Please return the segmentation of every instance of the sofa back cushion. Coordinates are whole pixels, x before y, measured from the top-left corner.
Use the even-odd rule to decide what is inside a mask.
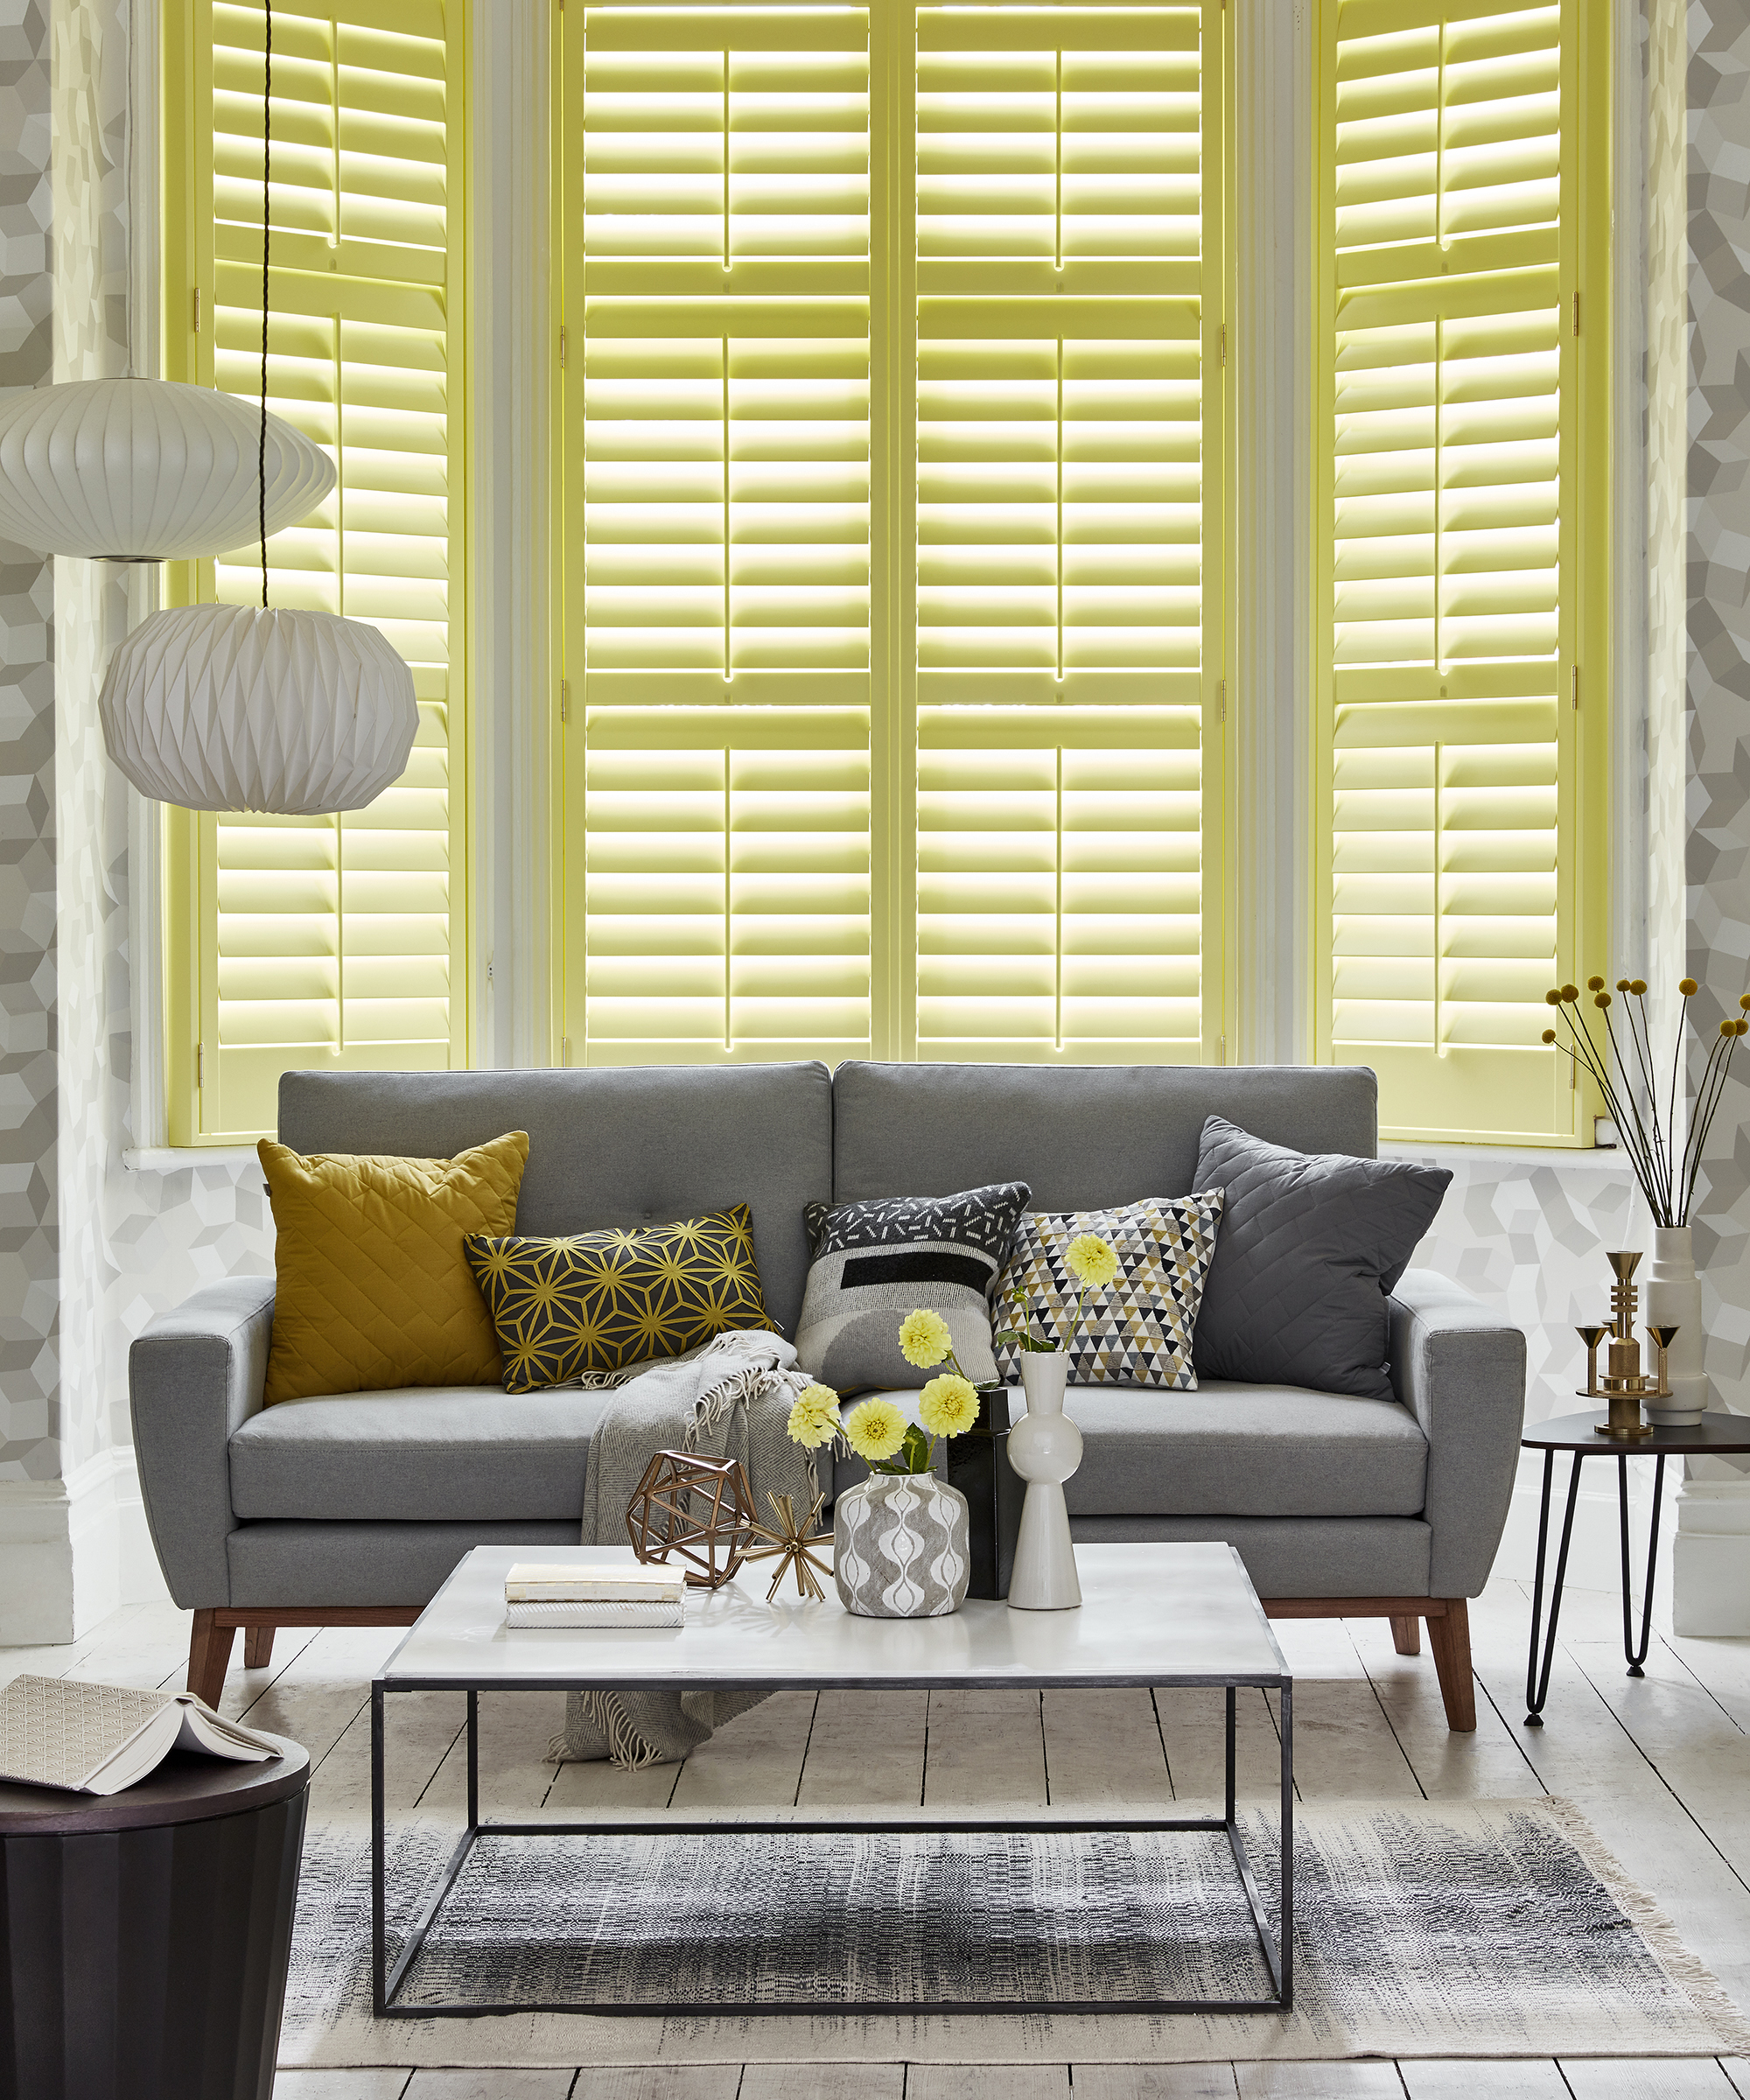
[[[837,1068],[834,1081],[834,1200],[837,1202],[878,1196],[942,1194],[992,1182],[1023,1180],[1030,1186],[1032,1209],[1057,1212],[1107,1208],[1194,1191],[1203,1122],[1216,1113],[1273,1142],[1301,1151],[1376,1156],[1376,1082],[1362,1067],[1038,1066],[846,1062]]]
[[[831,1199],[831,1085],[824,1065],[802,1062],[724,1067],[652,1067],[435,1072],[285,1073],[279,1086],[279,1140],[300,1152],[395,1153],[423,1157],[450,1155],[514,1128],[528,1132],[528,1157],[516,1212],[516,1233],[545,1236],[675,1222],[746,1203],[752,1213],[756,1257],[770,1319],[793,1336],[809,1261],[802,1208]]]

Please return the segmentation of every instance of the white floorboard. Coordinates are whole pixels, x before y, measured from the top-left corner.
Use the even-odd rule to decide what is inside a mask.
[[[1542,1730],[1523,1727],[1529,1599],[1524,1585],[1499,1580],[1471,1607],[1480,1725],[1467,1738],[1447,1732],[1431,1656],[1397,1656],[1385,1621],[1279,1621],[1277,1634],[1295,1673],[1296,1780],[1302,1801],[1502,1798],[1558,1792],[1575,1798],[1633,1879],[1654,1896],[1740,2006],[1750,2012],[1750,1642],[1655,1636],[1643,1679],[1627,1677],[1614,1594],[1570,1591]],[[1161,1690],[1073,1695],[785,1693],[729,1725],[683,1766],[625,1774],[600,1765],[549,1765],[546,1745],[564,1722],[562,1695],[505,1694],[481,1702],[482,1803],[494,1812],[568,1816],[774,1808],[1091,1810],[1215,1803],[1222,1790],[1221,1694]],[[640,2065],[588,2069],[284,2071],[277,2100],[1750,2100],[1750,2068],[1692,2059],[1124,2065]],[[402,1635],[395,1628],[282,1631],[268,1669],[244,1670],[240,1636],[221,1703],[226,1712],[303,1742],[312,1757],[312,1813],[361,1812],[368,1797],[369,1676]],[[131,1606],[65,1647],[0,1649],[0,1684],[22,1671],[170,1686],[183,1681],[190,1616],[164,1606]],[[460,1814],[465,1784],[460,1695],[407,1694],[387,1703],[390,1807]],[[1278,1716],[1256,1692],[1239,1698],[1238,1782],[1242,1798],[1269,1802],[1278,1791]]]

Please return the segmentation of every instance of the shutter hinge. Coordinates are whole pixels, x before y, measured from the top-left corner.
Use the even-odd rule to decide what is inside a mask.
[[[1573,296],[1573,316],[1572,331],[1575,337],[1578,337],[1580,333],[1580,294],[1577,290]]]
[[[200,332],[201,320],[201,294],[200,286],[195,286],[192,296],[193,313],[192,332],[197,335]]]
[[[562,1036],[560,1042],[560,1062],[562,1067],[569,1067],[570,1060],[570,1052],[569,1037]]]
[[[1572,668],[1572,696],[1573,710],[1578,711],[1581,704],[1580,696],[1580,668],[1577,662]]]
[[[1225,368],[1228,361],[1228,332],[1226,321],[1222,321],[1219,329],[1219,361],[1221,368]]]
[[[1227,690],[1225,678],[1218,682],[1218,698],[1219,719],[1224,724],[1227,718]]]
[[[486,980],[489,984],[493,982],[494,971],[494,966],[492,962],[488,961],[486,970]]]
[[[1225,1034],[1218,1039],[1218,1062],[1225,1067],[1227,1060],[1227,1046]]]
[[[558,360],[561,370],[565,368],[567,356],[567,330],[562,324],[558,335]]]
[[[562,724],[567,722],[569,718],[569,687],[567,678],[562,677],[559,682],[559,695],[558,706],[559,718]]]
[[[197,1090],[204,1090],[204,1041],[197,1042]]]

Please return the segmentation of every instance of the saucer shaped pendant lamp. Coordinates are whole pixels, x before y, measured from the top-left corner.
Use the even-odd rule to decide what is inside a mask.
[[[0,406],[0,536],[39,553],[116,561],[181,560],[225,553],[258,536],[263,492],[269,533],[306,517],[332,491],[336,470],[323,450],[281,418],[269,416],[263,445],[258,416],[249,405],[211,388],[158,380],[128,377],[66,382],[23,395]]]
[[[419,723],[411,671],[377,627],[326,612],[269,607],[267,539],[270,529],[267,458],[273,423],[267,410],[272,8],[267,0],[264,120],[262,394],[259,418],[245,410],[257,438],[255,497],[262,571],[262,607],[204,604],[150,614],[115,651],[98,701],[108,755],[128,779],[148,796],[189,808],[304,816],[366,806],[402,775]],[[307,506],[284,514],[284,523],[306,514]]]

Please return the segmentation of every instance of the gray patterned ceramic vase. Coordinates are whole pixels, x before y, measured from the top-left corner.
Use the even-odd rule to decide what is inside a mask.
[[[945,1615],[958,1610],[966,1595],[970,1572],[968,1503],[958,1490],[928,1473],[918,1474],[873,1474],[838,1495],[834,1514],[834,1573],[838,1594],[848,1612],[862,1616],[906,1618]]]

